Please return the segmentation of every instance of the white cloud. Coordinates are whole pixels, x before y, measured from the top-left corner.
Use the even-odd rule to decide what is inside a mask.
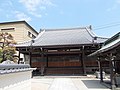
[[[24,13],[19,11],[15,11],[14,13],[16,18],[19,20],[24,20],[28,22],[29,21],[31,21],[31,18]]]
[[[8,5],[13,6],[13,3],[11,1],[7,1],[7,3]]]
[[[10,11],[8,10],[13,9],[13,5],[12,1],[8,0],[4,0],[1,4],[0,2],[0,9],[4,11],[5,10],[6,11]],[[8,8],[6,10],[6,7],[10,7]]]
[[[120,5],[120,0],[115,0],[112,6],[106,10],[109,11],[109,12],[117,9]]]
[[[51,6],[56,6],[50,1],[52,0],[19,0],[19,2],[23,4],[26,8],[28,12],[29,13],[37,17],[41,17],[41,15],[37,12],[41,12],[38,10],[46,10],[46,7]]]
[[[50,1],[52,0],[19,0],[19,2],[23,4],[27,10],[29,14],[30,14],[36,17],[40,18],[43,16],[41,14],[42,10],[46,10],[47,7],[52,6],[56,6]]]
[[[109,12],[114,10],[118,7],[117,6],[115,3],[113,6],[107,9],[108,12],[109,10]]]
[[[35,12],[30,12],[30,14],[36,17],[41,18],[42,16],[42,15]]]
[[[40,9],[41,10],[46,10],[46,7],[45,6],[41,6]]]
[[[36,11],[37,7],[39,6],[40,0],[19,0],[19,2],[23,4],[24,6],[25,4],[25,8],[26,7],[28,11]]]

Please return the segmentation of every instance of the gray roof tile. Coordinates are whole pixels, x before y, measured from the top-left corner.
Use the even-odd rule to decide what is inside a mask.
[[[77,28],[61,29],[53,29],[49,30],[51,29],[47,30],[49,29],[44,30],[40,33],[39,34],[37,38],[33,40],[36,41],[31,45],[34,46],[45,46],[60,45],[74,45],[78,44],[76,45],[81,44],[93,44],[93,41],[94,37],[97,37],[97,41],[96,39],[95,42],[96,43],[102,43],[106,40],[108,39],[104,38],[98,37],[93,33],[91,29],[87,27],[83,27],[85,28]],[[17,47],[30,46],[31,44],[31,42],[29,41],[21,44],[16,45]]]
[[[120,32],[118,33],[112,37],[110,38],[106,41],[104,43],[102,47],[102,48],[91,54],[88,56],[93,56],[98,55],[107,51],[111,50],[116,47],[120,46]]]

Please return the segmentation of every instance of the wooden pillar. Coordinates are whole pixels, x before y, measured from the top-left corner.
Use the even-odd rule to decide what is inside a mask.
[[[82,60],[81,61],[83,70],[83,74],[86,75],[86,70],[85,61],[84,63],[85,59],[85,55],[84,46],[82,46]]]
[[[41,56],[42,62],[41,66],[44,66],[43,62],[44,60],[44,52],[42,47],[41,50]]]
[[[29,48],[29,50],[30,62],[29,61],[30,65],[31,67],[32,65],[32,48],[33,50],[32,45],[34,42],[34,40],[31,40],[31,44]]]
[[[32,65],[32,55],[31,57],[32,53],[31,55],[31,50],[29,51],[30,63],[29,61],[30,65],[31,67]]]
[[[41,49],[41,57],[42,61],[41,66],[41,76],[45,75],[44,74],[44,62],[43,64],[44,60],[44,52],[42,47]]]
[[[19,53],[18,58],[18,65],[20,62],[20,51],[17,53]]]
[[[48,67],[48,55],[46,55],[47,58],[46,63],[46,67]]]
[[[103,70],[102,65],[102,61],[99,61],[100,67],[100,82],[103,82]]]
[[[111,84],[111,89],[114,90],[116,89],[115,80],[115,72],[114,63],[114,59],[111,53],[110,60],[111,58],[110,63],[110,72]]]

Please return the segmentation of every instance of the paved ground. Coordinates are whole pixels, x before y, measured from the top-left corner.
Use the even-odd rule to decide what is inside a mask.
[[[87,77],[81,77],[83,78],[79,77],[68,77],[70,76],[64,77],[55,76],[51,77],[53,76],[49,76],[45,77],[47,76],[42,77],[38,76],[40,77],[35,77],[31,80],[32,84],[31,83],[32,90],[110,90],[110,89],[101,84],[100,85],[99,79]]]

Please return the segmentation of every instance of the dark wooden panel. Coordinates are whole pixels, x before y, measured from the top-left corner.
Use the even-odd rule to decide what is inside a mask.
[[[82,74],[82,68],[47,68],[45,74],[47,75],[52,74],[56,75],[54,74],[71,74],[69,75],[78,74]]]
[[[59,61],[57,62],[48,62],[48,67],[72,67],[81,66],[81,63],[79,62],[75,62],[63,61],[64,62],[60,61],[62,62]]]
[[[32,67],[39,68],[43,67],[44,66],[45,67],[46,66],[46,62],[32,62]]]

